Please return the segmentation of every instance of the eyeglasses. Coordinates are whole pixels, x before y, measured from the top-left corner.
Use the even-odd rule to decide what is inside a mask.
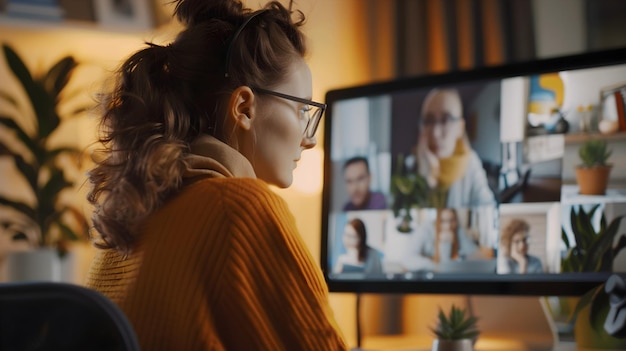
[[[523,243],[526,244],[528,243],[530,238],[527,236],[524,237],[520,239],[511,240],[513,244],[519,244]]]
[[[431,116],[427,116],[422,119],[421,123],[424,127],[429,128],[433,128],[437,125],[439,125],[444,128],[449,126],[457,122],[462,118],[458,118],[451,115],[450,115],[445,114],[442,118],[436,118]]]
[[[308,109],[301,110],[304,118],[306,121],[306,126],[303,132],[306,138],[313,138],[319,125],[322,116],[327,106],[326,104],[282,93],[256,87],[252,89],[264,94],[272,95],[278,97],[289,100],[305,104],[308,106]]]

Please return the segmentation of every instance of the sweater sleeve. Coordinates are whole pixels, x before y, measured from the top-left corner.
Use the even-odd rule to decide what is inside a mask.
[[[327,287],[321,273],[298,233],[294,219],[283,200],[260,181],[245,180],[235,189],[229,189],[229,196],[224,198],[224,213],[231,227],[229,234],[229,256],[220,280],[217,298],[216,326],[222,343],[228,350],[346,350],[346,345],[333,317],[328,301]]]

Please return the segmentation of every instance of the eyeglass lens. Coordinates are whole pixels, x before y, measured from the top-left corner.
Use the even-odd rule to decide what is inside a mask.
[[[445,115],[441,118],[437,118],[433,116],[427,116],[422,120],[422,124],[426,127],[430,127],[431,128],[435,126],[435,125],[439,125],[443,127],[447,127],[449,125],[458,121],[459,121],[459,118],[454,117],[450,115]]]
[[[273,95],[281,98],[306,104],[307,106],[307,110],[301,110],[304,118],[306,121],[306,125],[304,131],[304,135],[308,138],[313,138],[317,129],[323,113],[325,109],[325,105],[316,102],[282,93],[277,92],[270,90],[259,88],[257,86],[256,90],[262,93]]]
[[[306,125],[304,133],[307,138],[312,138],[315,134],[321,119],[322,111],[322,109],[318,107],[314,107],[314,110],[312,116],[310,111],[307,112],[307,125]]]

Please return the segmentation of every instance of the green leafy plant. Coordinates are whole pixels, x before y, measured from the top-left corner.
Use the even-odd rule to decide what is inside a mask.
[[[405,170],[405,158],[403,154],[399,154],[397,161],[396,171],[392,176],[390,189],[393,199],[392,209],[395,217],[403,216],[401,221],[397,228],[399,232],[411,232],[410,222],[412,218],[410,212],[412,208],[416,208],[420,206],[425,205],[428,199],[428,185],[425,179],[418,174],[409,167],[408,171]]]
[[[73,167],[77,169],[81,153],[77,148],[66,146],[59,147],[51,145],[50,140],[63,121],[59,113],[60,105],[73,95],[66,95],[65,89],[78,65],[77,61],[71,56],[64,57],[55,63],[46,71],[39,74],[32,74],[19,56],[10,46],[3,44],[3,53],[10,71],[17,79],[26,96],[27,106],[20,102],[14,95],[0,90],[0,98],[12,113],[0,112],[0,127],[8,131],[0,140],[0,157],[11,158],[16,169],[26,182],[35,199],[34,204],[0,195],[0,206],[11,209],[18,216],[6,217],[1,224],[4,230],[12,230],[12,239],[28,239],[33,245],[41,247],[55,247],[63,254],[68,240],[76,240],[87,237],[87,223],[81,212],[73,206],[61,203],[60,196],[63,191],[72,187],[75,183],[67,177],[64,167]],[[70,118],[82,115],[88,106],[76,108],[63,117]],[[24,233],[33,231],[37,234],[35,239]],[[33,132],[24,128],[34,124]]]
[[[593,218],[600,205],[596,203],[588,212],[584,210],[582,206],[579,206],[577,212],[573,205],[570,212],[570,220],[574,241],[572,243],[566,234],[565,229],[562,229],[562,239],[565,245],[567,251],[565,256],[561,262],[561,270],[564,272],[611,272],[614,259],[621,250],[626,247],[626,237],[622,236],[616,246],[612,245],[618,232],[621,221],[625,216],[619,216],[614,219],[607,226],[607,221],[603,212],[601,215],[599,226],[597,230],[593,226]]]
[[[594,139],[590,139],[582,144],[579,149],[579,155],[582,161],[582,165],[585,167],[604,166],[608,166],[607,160],[611,156],[612,150],[609,149],[606,141],[602,140]]]
[[[608,225],[604,213],[601,214],[598,230],[595,229],[593,221],[594,216],[600,207],[600,204],[596,204],[587,212],[579,205],[577,211],[573,205],[570,212],[570,220],[574,241],[570,241],[564,229],[562,229],[562,238],[567,250],[565,257],[561,261],[561,272],[612,272],[613,260],[626,246],[626,236],[621,235],[618,241],[614,244],[622,220],[626,215],[615,217]],[[574,322],[581,311],[589,307],[589,322],[595,331],[602,333],[601,328],[602,322],[599,313],[608,311],[609,300],[608,296],[604,291],[604,283],[596,288],[592,289],[578,300],[575,307],[568,318],[570,323]]]
[[[456,306],[452,305],[448,315],[439,307],[438,322],[435,328],[431,328],[431,330],[439,340],[451,340],[472,339],[476,338],[479,334],[477,327],[477,318],[473,316],[467,315],[467,311]]]

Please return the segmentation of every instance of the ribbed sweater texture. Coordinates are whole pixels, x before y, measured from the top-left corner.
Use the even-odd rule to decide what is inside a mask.
[[[194,147],[195,155],[188,175],[195,180],[144,222],[136,246],[126,259],[114,250],[98,250],[88,275],[86,285],[103,293],[120,306],[130,321],[144,351],[241,350],[347,350],[346,344],[334,318],[328,302],[328,290],[320,270],[301,238],[286,203],[261,180],[256,179],[250,165],[239,153],[210,137],[203,137]]]
[[[327,288],[320,271],[297,232],[294,219],[283,200],[260,180],[241,178],[210,178],[198,181],[188,187],[147,221],[138,246],[130,257],[123,259],[116,251],[104,250],[98,253],[91,268],[87,285],[105,294],[120,306],[133,325],[143,350],[346,350],[345,344],[328,304]]]

